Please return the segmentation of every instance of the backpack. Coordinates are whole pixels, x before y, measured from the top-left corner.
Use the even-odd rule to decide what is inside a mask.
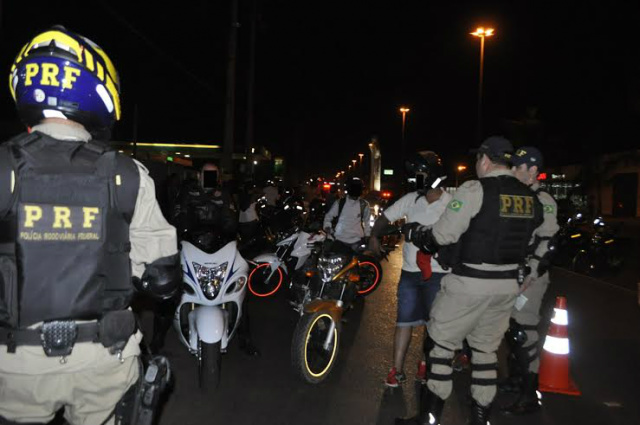
[[[338,206],[338,213],[336,217],[332,221],[332,227],[335,229],[344,208],[346,201],[346,196],[340,199]],[[359,199],[360,203],[360,211],[361,225],[364,230],[364,221],[365,219],[364,214],[365,210],[368,205],[364,199]]]

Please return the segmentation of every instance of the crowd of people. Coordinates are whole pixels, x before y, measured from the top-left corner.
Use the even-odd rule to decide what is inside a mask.
[[[130,307],[135,290],[157,299],[151,348],[155,355],[161,351],[183,277],[177,250],[179,239],[211,227],[228,239],[252,240],[260,231],[259,201],[267,210],[298,196],[306,208],[321,195],[313,185],[303,185],[297,193],[280,190],[271,181],[260,188],[249,182],[231,194],[223,185],[217,165],[206,162],[195,179],[169,183],[167,201],[162,210],[156,200],[153,181],[142,164],[107,147],[110,128],[121,117],[118,73],[105,52],[93,42],[60,26],[33,37],[17,56],[11,70],[10,88],[20,116],[28,130],[0,146],[0,384],[3,389],[0,407],[0,423],[49,422],[63,405],[69,423],[137,423],[137,418],[147,414],[134,402],[141,370],[140,345],[142,337]],[[347,181],[342,197],[336,185],[323,196],[322,229],[335,237],[334,250],[349,250],[365,241],[373,255],[381,255],[380,238],[386,225],[405,219],[402,271],[397,290],[398,310],[391,367],[384,384],[394,388],[406,381],[405,362],[413,328],[426,325],[423,357],[416,375],[423,383],[418,414],[397,424],[439,424],[444,403],[452,391],[452,362],[457,351],[469,344],[471,363],[471,424],[487,424],[498,386],[496,351],[505,334],[511,349],[510,378],[502,387],[520,394],[516,402],[503,411],[514,415],[538,410],[537,388],[539,308],[549,282],[547,241],[558,231],[555,200],[538,186],[536,178],[543,164],[541,154],[534,146],[515,150],[507,139],[491,136],[475,151],[477,179],[466,182],[452,195],[438,187],[444,176],[441,157],[431,151],[422,151],[407,161],[408,172],[416,179],[416,189],[398,199],[370,226],[371,206],[363,199],[364,183],[356,177]],[[241,347],[249,354],[260,355],[251,341],[247,313],[238,335]]]

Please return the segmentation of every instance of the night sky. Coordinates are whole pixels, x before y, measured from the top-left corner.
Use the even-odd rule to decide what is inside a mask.
[[[397,161],[401,134],[400,105],[411,107],[406,128],[407,152],[426,148],[439,152],[450,166],[464,159],[468,149],[477,145],[476,136],[479,40],[468,34],[479,25],[494,26],[497,34],[486,42],[484,94],[484,134],[505,134],[516,143],[536,143],[552,164],[577,162],[605,152],[639,147],[640,133],[640,2],[563,1],[441,2],[412,1],[382,2],[259,0],[255,104],[255,141],[309,172],[334,173],[366,149],[371,135],[380,137],[384,160]],[[167,2],[116,1],[6,2],[2,2],[0,66],[7,74],[15,54],[35,33],[60,23],[100,44],[114,61],[121,77],[124,117],[114,132],[116,140],[132,139],[134,128],[134,111],[137,104],[139,141],[223,142],[226,58],[230,0]],[[251,0],[241,0],[237,80],[236,138],[238,146],[244,145]],[[17,120],[6,84],[0,91],[0,105],[3,123]]]

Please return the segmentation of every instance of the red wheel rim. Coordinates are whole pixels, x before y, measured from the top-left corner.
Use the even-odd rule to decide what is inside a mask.
[[[250,274],[248,280],[248,287],[251,293],[256,296],[261,297],[267,297],[273,295],[279,289],[282,284],[283,280],[283,273],[280,267],[276,268],[279,276],[279,280],[275,288],[271,292],[264,294],[255,291],[252,286],[252,278],[255,272],[259,269],[263,267],[268,267],[270,263],[263,263],[256,267]]]
[[[362,295],[366,294],[370,292],[376,287],[379,282],[380,274],[378,267],[374,263],[370,262],[366,261],[368,262],[363,262],[359,263],[360,268],[361,267],[366,266],[372,266],[375,271],[375,279],[373,283],[366,289],[359,291],[358,290],[358,294]]]

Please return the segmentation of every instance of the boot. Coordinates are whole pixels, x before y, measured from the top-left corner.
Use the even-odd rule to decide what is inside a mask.
[[[426,384],[420,386],[420,396],[419,411],[417,416],[410,418],[396,418],[395,425],[439,425],[445,401],[429,390]]]
[[[505,393],[521,393],[524,382],[524,375],[527,373],[529,365],[529,356],[527,351],[522,347],[513,347],[509,347],[512,351],[507,358],[508,370],[509,374],[507,379],[498,385],[498,391]]]
[[[520,393],[522,388],[523,383],[523,379],[521,375],[510,374],[508,378],[507,378],[502,382],[498,385],[498,390],[503,393]]]
[[[538,374],[532,373],[527,373],[524,378],[522,391],[516,400],[511,406],[501,409],[502,413],[510,415],[522,415],[532,413],[540,409],[541,403],[537,395],[538,385]]]
[[[480,405],[477,401],[473,400],[473,403],[471,407],[471,411],[469,419],[469,425],[489,425],[489,420],[491,408],[491,404],[487,406]]]

